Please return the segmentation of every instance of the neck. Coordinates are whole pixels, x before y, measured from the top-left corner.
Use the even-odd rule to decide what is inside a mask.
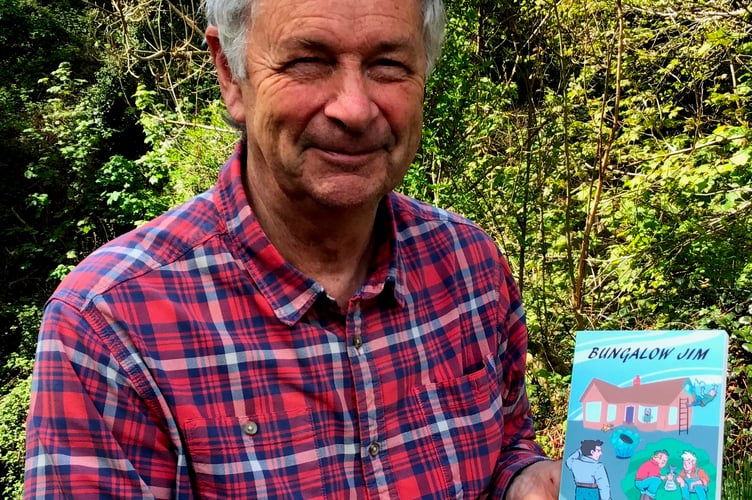
[[[366,279],[373,257],[374,247],[374,226],[378,206],[350,209],[333,209],[314,206],[310,203],[288,202],[284,207],[266,203],[263,196],[255,196],[248,192],[248,199],[267,237],[281,255],[291,264],[307,276],[317,281],[336,302],[340,307],[345,308],[348,301]]]

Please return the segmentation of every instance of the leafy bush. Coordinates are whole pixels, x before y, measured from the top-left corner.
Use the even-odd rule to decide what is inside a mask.
[[[4,498],[20,498],[23,488],[23,475],[25,451],[25,421],[28,410],[30,390],[30,375],[23,379],[19,379],[9,390],[4,390],[0,400],[0,482],[3,486],[2,494]]]
[[[41,311],[38,306],[27,305],[25,306],[7,306],[2,309],[2,316],[10,325],[6,332],[1,332],[4,339],[20,347],[17,351],[9,354],[3,358],[0,367],[0,487],[4,498],[20,498],[22,487],[25,446],[25,422],[28,411],[31,372],[37,336],[41,319]]]
[[[724,470],[722,490],[722,498],[725,500],[749,500],[752,496],[752,462],[748,459],[741,459],[732,463]]]

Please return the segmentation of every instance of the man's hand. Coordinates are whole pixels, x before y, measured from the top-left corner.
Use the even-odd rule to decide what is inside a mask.
[[[557,500],[558,498],[562,467],[561,461],[544,460],[533,464],[522,469],[513,479],[505,495],[505,500]]]

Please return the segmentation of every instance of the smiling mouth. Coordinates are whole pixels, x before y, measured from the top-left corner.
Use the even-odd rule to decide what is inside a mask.
[[[353,150],[341,149],[328,149],[321,147],[313,147],[309,149],[314,151],[328,163],[352,169],[359,167],[373,160],[378,155],[386,151],[382,148]]]
[[[349,147],[336,144],[329,145],[325,144],[316,145],[311,143],[310,148],[319,150],[327,153],[353,156],[366,155],[385,149],[379,144],[373,144],[365,144],[358,146]]]

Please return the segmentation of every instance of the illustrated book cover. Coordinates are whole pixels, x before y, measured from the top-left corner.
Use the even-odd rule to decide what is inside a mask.
[[[719,330],[705,331],[581,331],[576,334],[559,500],[720,500],[728,342],[727,333]]]

